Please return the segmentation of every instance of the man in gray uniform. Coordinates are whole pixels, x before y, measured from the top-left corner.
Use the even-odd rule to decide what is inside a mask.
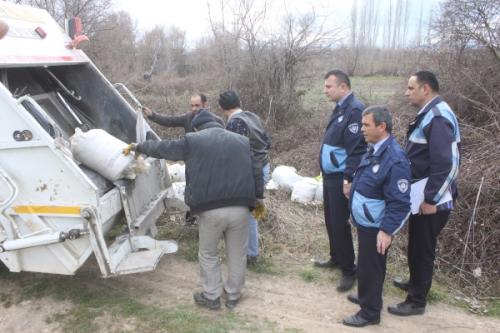
[[[248,216],[249,208],[253,208],[257,198],[262,198],[263,192],[262,177],[254,177],[262,174],[262,169],[253,169],[249,142],[247,138],[225,130],[208,110],[201,110],[192,121],[195,133],[189,133],[183,138],[177,140],[147,141],[137,145],[131,144],[128,149],[157,158],[172,160],[184,160],[186,167],[186,178],[185,201],[192,213],[199,215],[199,257],[202,291],[194,293],[194,300],[197,304],[214,310],[221,308],[220,297],[224,289],[226,296],[226,308],[234,308],[239,301],[245,280],[247,242],[248,238]],[[218,243],[223,238],[225,243],[228,271],[228,279],[223,284],[218,252]]]

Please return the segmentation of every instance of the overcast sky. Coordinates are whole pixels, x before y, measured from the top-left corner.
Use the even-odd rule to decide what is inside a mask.
[[[137,25],[139,32],[147,31],[156,26],[161,25],[166,27],[175,26],[186,32],[187,42],[192,45],[198,39],[210,35],[207,0],[113,0],[115,10],[123,10],[129,13]],[[282,18],[288,14],[298,14],[310,12],[314,9],[319,22],[325,22],[330,28],[335,25],[344,27],[348,29],[350,25],[350,11],[354,0],[268,0],[269,4],[266,27],[270,30],[275,29]],[[424,6],[424,18],[427,20],[432,9],[437,7],[440,0],[410,0],[410,31],[415,31],[418,24],[421,2]],[[217,21],[220,17],[219,0],[210,0],[212,14]],[[390,0],[374,0],[380,2],[381,14],[388,6]],[[357,0],[359,7],[363,0]],[[258,3],[265,0],[254,0]],[[226,0],[226,4],[232,1]]]

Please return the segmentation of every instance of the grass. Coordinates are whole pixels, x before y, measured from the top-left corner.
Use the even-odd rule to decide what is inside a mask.
[[[445,286],[440,285],[442,284],[437,283],[433,283],[433,284],[428,294],[428,296],[427,300],[430,304],[434,304],[438,303],[443,302],[451,303],[451,299],[448,299],[452,296],[451,295]]]
[[[249,270],[255,273],[263,274],[276,275],[280,275],[284,273],[284,272],[281,267],[278,266],[272,258],[264,256],[260,256],[257,262],[247,266],[248,270]]]
[[[276,332],[275,324],[268,322],[253,322],[244,316],[230,311],[211,312],[203,310],[192,304],[181,304],[171,307],[165,307],[145,303],[140,300],[140,296],[127,289],[127,286],[118,280],[101,280],[94,274],[86,273],[68,277],[26,273],[12,274],[2,270],[0,276],[0,282],[4,285],[14,285],[17,292],[13,294],[1,293],[0,300],[4,306],[14,303],[20,303],[26,300],[35,300],[47,297],[60,301],[69,301],[74,305],[63,312],[54,313],[45,319],[47,323],[56,323],[63,332],[90,333],[102,331],[113,332],[210,332],[228,332],[232,331],[245,332]]]
[[[494,317],[499,317],[500,319],[500,299],[497,298],[487,302],[486,309],[486,315]]]
[[[158,226],[158,233],[156,237],[158,239],[172,239],[178,241],[178,250],[177,255],[190,262],[198,262],[198,226],[194,225],[186,224],[183,213],[177,215],[164,215],[160,218],[160,222]]]
[[[306,282],[312,282],[316,281],[320,278],[320,274],[319,273],[316,269],[311,268],[308,268],[304,269],[299,272],[299,276]]]
[[[392,96],[399,93],[403,95],[404,90],[398,92],[404,81],[401,77],[389,76],[378,76],[362,77],[352,77],[351,80],[352,87],[354,91],[367,105],[380,104],[386,104]]]
[[[351,77],[351,85],[354,92],[360,99],[368,105],[388,103],[389,99],[393,96],[398,93],[404,83],[404,78],[392,76],[378,76],[362,77]],[[329,112],[331,108],[331,103],[328,102],[323,92],[323,85],[324,81],[321,78],[313,82],[308,87],[304,89],[305,93],[303,97],[303,102],[305,110],[324,110],[325,112]],[[404,90],[399,92],[403,94]]]
[[[260,321],[226,310],[214,312],[200,308],[192,303],[171,305],[149,304],[149,295],[153,292],[141,288],[132,290],[120,279],[101,280],[97,272],[80,271],[76,276],[60,276],[28,273],[12,274],[3,266],[0,270],[0,286],[12,285],[14,292],[0,292],[0,302],[5,308],[24,301],[50,298],[62,302],[70,302],[71,306],[67,309],[53,313],[45,319],[46,323],[55,325],[64,332],[89,333],[104,331],[109,332],[218,332],[278,332],[276,325],[268,321]],[[198,227],[185,224],[182,216],[167,216],[162,217],[162,224],[159,228],[158,239],[176,239],[179,243],[179,251],[177,255],[188,261],[197,261],[198,253]],[[276,275],[283,272],[271,257],[263,257],[249,269],[257,273]],[[121,229],[117,229],[117,233],[121,233]],[[223,245],[220,251],[223,255]]]

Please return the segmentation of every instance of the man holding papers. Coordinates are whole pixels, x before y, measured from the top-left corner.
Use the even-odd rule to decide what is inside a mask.
[[[412,212],[409,223],[408,263],[410,274],[409,284],[395,283],[398,287],[409,290],[405,301],[389,307],[388,311],[394,315],[405,316],[423,314],[425,310],[427,295],[431,287],[437,239],[439,234],[447,222],[450,212],[453,207],[453,199],[456,195],[456,182],[459,165],[459,156],[460,134],[457,118],[447,103],[443,101],[439,95],[439,85],[435,75],[428,71],[419,71],[410,77],[406,94],[411,105],[416,106],[420,109],[415,120],[410,123],[405,150],[411,163],[412,183],[411,190]]]

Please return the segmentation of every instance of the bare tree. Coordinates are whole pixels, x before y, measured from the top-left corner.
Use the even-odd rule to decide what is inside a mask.
[[[186,53],[185,32],[175,27],[171,27],[168,29],[158,26],[145,34],[138,42],[138,59],[146,79],[149,80],[153,74],[164,73],[169,74],[184,75],[186,68]]]
[[[451,45],[457,46],[462,51],[467,47],[486,47],[493,55],[496,59],[500,61],[500,2],[497,0],[446,0],[441,7],[441,17],[436,21],[436,28],[442,41],[446,41]]]
[[[271,33],[263,30],[268,20],[268,3],[251,0],[234,0],[232,1],[218,1],[218,7],[221,12],[221,18],[218,22],[214,19],[213,4],[209,2],[210,23],[214,37],[214,45],[218,51],[218,64],[223,69],[222,76],[224,84],[223,89],[231,88],[236,89],[240,92],[245,106],[260,114],[273,123],[286,120],[288,114],[300,108],[300,94],[297,89],[303,74],[301,67],[307,60],[331,46],[333,41],[337,40],[339,36],[338,31],[332,30],[326,31],[319,22],[318,18],[313,10],[301,16],[287,15],[278,30]],[[232,22],[226,21],[225,13],[231,13]]]
[[[129,80],[137,70],[136,65],[136,28],[129,14],[125,12],[117,12],[110,15],[102,22],[97,27],[97,32],[93,37],[89,43],[84,45],[83,49],[95,62],[98,67],[114,82],[123,82]]]

